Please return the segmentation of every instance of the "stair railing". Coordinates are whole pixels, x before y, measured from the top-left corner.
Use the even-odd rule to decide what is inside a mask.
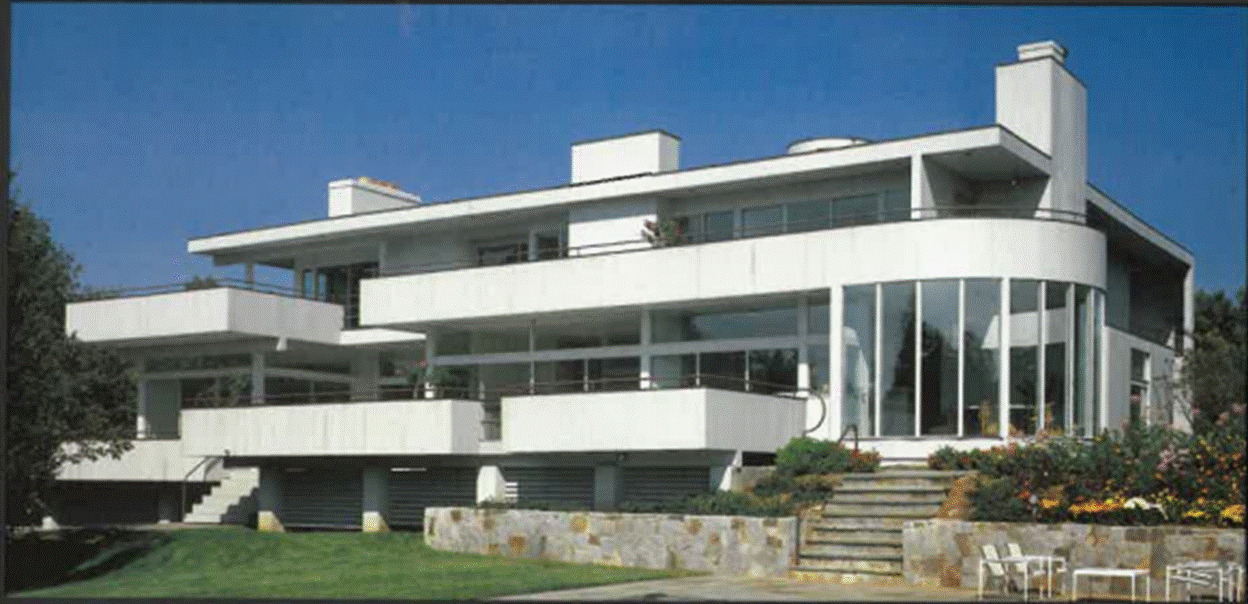
[[[227,450],[223,455],[207,456],[203,458],[189,471],[184,476],[181,483],[181,507],[183,518],[189,511],[187,504],[187,499],[188,483],[191,476],[207,463],[214,460],[220,462],[228,454]],[[203,473],[207,474],[210,468],[205,468]]]
[[[848,432],[852,431],[854,438],[853,443],[855,452],[859,451],[859,436],[857,424],[847,424],[843,429],[841,434],[837,442],[838,444],[842,444]]]

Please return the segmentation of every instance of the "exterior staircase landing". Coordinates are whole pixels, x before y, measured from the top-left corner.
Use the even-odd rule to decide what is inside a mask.
[[[798,547],[798,563],[790,572],[791,577],[804,580],[849,583],[863,582],[893,584],[903,583],[902,530],[905,522],[936,517],[954,481],[970,473],[924,470],[883,469],[876,473],[845,474],[830,499],[819,508],[803,516]]]
[[[257,493],[259,485],[259,470],[255,468],[230,468],[224,480],[216,486],[200,501],[193,506],[183,519],[183,523],[208,524],[247,524],[257,508]]]

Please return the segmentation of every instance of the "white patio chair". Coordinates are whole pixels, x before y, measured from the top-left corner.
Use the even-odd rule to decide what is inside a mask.
[[[979,592],[979,598],[983,599],[983,590],[985,583],[998,578],[1001,582],[1002,593],[1007,595],[1012,586],[1007,565],[996,561],[1001,559],[994,544],[986,544],[981,546],[982,556],[978,572],[980,577]],[[986,566],[989,571],[989,577],[983,577],[983,571]]]
[[[1050,570],[1054,573],[1065,573],[1069,575],[1065,559],[1057,556],[1047,556],[1052,559],[1051,568],[1046,568],[1046,575],[1048,575]],[[1024,555],[1018,543],[1011,542],[1006,544],[1008,556],[1013,557],[1021,557]],[[1026,576],[1026,571],[1024,563],[1017,563],[1017,571]],[[1046,576],[1046,580],[1051,580],[1051,577]],[[1053,595],[1050,590],[1049,596]],[[1061,584],[1059,580],[1058,584]]]

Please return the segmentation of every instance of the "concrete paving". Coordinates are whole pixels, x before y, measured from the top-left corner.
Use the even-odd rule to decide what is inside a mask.
[[[729,600],[752,601],[963,601],[976,599],[976,590],[941,588],[929,588],[905,585],[843,584],[821,582],[810,582],[777,578],[753,578],[722,576],[701,576],[636,582],[503,597],[497,600],[530,600],[553,601],[579,600],[687,601],[694,600],[720,601]]]

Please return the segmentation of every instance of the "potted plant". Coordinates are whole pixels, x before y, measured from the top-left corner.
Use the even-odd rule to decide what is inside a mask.
[[[643,223],[643,229],[641,233],[648,243],[655,247],[666,247],[681,244],[684,239],[684,234],[680,226],[674,219],[661,219],[654,221],[648,220]]]

